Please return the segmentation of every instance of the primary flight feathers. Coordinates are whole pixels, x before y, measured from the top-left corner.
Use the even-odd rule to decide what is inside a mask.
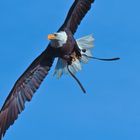
[[[14,122],[18,117],[19,114],[24,110],[26,101],[30,101],[32,97],[48,73],[53,62],[56,57],[60,57],[67,60],[67,61],[70,66],[71,61],[71,57],[69,56],[68,58],[68,54],[73,54],[78,54],[78,46],[72,46],[70,43],[71,39],[73,44],[75,41],[72,35],[76,32],[77,28],[81,21],[88,11],[90,9],[91,5],[94,1],[95,0],[75,0],[70,10],[64,23],[59,30],[60,31],[65,31],[68,37],[68,39],[65,43],[61,49],[59,49],[52,46],[56,43],[58,43],[56,40],[48,45],[48,46],[44,52],[36,59],[34,61],[24,73],[17,81],[14,86],[1,109],[0,114],[0,140],[1,140],[4,135],[5,135],[6,131]],[[64,50],[65,51],[63,55],[59,55],[62,54],[62,50]],[[78,58],[78,55],[74,56]],[[68,49],[69,50],[71,51],[68,53]],[[69,43],[69,47],[68,45],[67,43]],[[68,48],[72,47],[71,48],[71,49]]]
[[[74,34],[76,31],[78,27],[78,26],[81,22],[84,17],[88,11],[89,9],[90,11],[91,5],[94,1],[95,0],[75,0],[75,1],[69,11],[65,21],[61,28],[58,30],[65,30],[63,29],[67,28]]]

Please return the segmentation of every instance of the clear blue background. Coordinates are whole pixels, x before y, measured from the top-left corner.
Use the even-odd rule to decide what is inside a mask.
[[[4,139],[5,140],[27,140],[31,139],[36,140],[40,139],[44,140],[128,140],[140,140],[140,82],[139,78],[140,64],[139,60],[140,44],[140,26],[140,22],[139,9],[140,1],[136,0],[97,0],[90,11],[84,19],[75,36],[77,38],[93,33],[95,38],[95,47],[93,51],[96,57],[112,57],[117,56],[121,57],[121,60],[117,62],[108,62],[90,61],[77,75],[87,90],[87,95],[83,94],[73,79],[68,76],[63,76],[60,80],[56,80],[52,75],[54,68],[51,70],[49,75],[43,83],[31,102],[26,104],[26,108],[14,125],[8,130]],[[54,0],[50,1],[46,0],[1,0],[0,3],[0,105],[2,105],[6,97],[17,79],[34,59],[44,50],[46,45],[48,44],[47,35],[56,31],[64,21],[67,12],[74,0]]]

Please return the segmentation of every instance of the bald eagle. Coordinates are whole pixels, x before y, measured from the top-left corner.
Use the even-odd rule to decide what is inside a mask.
[[[18,117],[19,114],[24,110],[25,106],[25,102],[27,102],[31,100],[34,94],[41,84],[44,79],[47,75],[53,63],[55,58],[58,58],[54,74],[57,78],[60,78],[64,73],[68,73],[69,74],[77,81],[84,93],[86,92],[79,80],[76,78],[75,73],[81,70],[81,63],[87,63],[90,58],[109,61],[113,60],[117,60],[120,58],[104,59],[100,59],[92,56],[91,49],[92,47],[93,49],[93,43],[94,39],[92,35],[89,35],[84,37],[77,40],[74,38],[74,34],[82,20],[91,7],[91,4],[95,1],[93,0],[75,0],[69,11],[67,16],[63,24],[57,32],[48,35],[48,38],[50,41],[49,45],[46,48],[42,53],[42,54],[37,57],[17,81],[15,84],[1,109],[0,114],[0,140],[2,139],[5,134],[7,129],[12,125]]]

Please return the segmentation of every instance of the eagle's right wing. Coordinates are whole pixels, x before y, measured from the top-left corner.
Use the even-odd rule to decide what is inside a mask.
[[[52,47],[48,46],[48,48],[38,57],[35,60],[24,73],[17,81],[14,86],[6,100],[0,112],[0,140],[1,140],[4,135],[6,131],[15,121],[18,117],[19,114],[24,110],[25,106],[25,102],[29,101],[33,98],[32,97],[36,91],[39,87],[42,82],[50,69],[54,60],[53,52]]]

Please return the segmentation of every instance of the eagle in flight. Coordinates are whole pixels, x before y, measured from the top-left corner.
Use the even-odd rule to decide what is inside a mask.
[[[118,60],[119,58],[106,59],[102,59],[98,58],[92,56],[91,49],[92,47],[93,49],[93,43],[94,39],[92,35],[89,35],[82,38],[76,40],[74,37],[74,33],[75,33],[79,25],[86,14],[89,11],[94,0],[74,0],[74,2],[70,9],[66,18],[63,24],[58,31],[52,34],[48,35],[48,38],[50,41],[49,45],[46,48],[42,53],[42,54],[37,57],[27,69],[17,81],[14,86],[1,109],[0,114],[0,140],[2,140],[3,136],[5,135],[6,131],[15,121],[17,119],[19,114],[24,110],[25,106],[25,102],[30,102],[34,94],[41,84],[44,79],[47,75],[53,63],[55,58],[58,58],[54,74],[57,78],[59,78],[65,73],[67,73],[71,75],[77,82],[81,88],[84,93],[86,92],[84,88],[78,79],[76,78],[75,73],[81,70],[81,63],[87,63],[90,58],[107,61]]]

